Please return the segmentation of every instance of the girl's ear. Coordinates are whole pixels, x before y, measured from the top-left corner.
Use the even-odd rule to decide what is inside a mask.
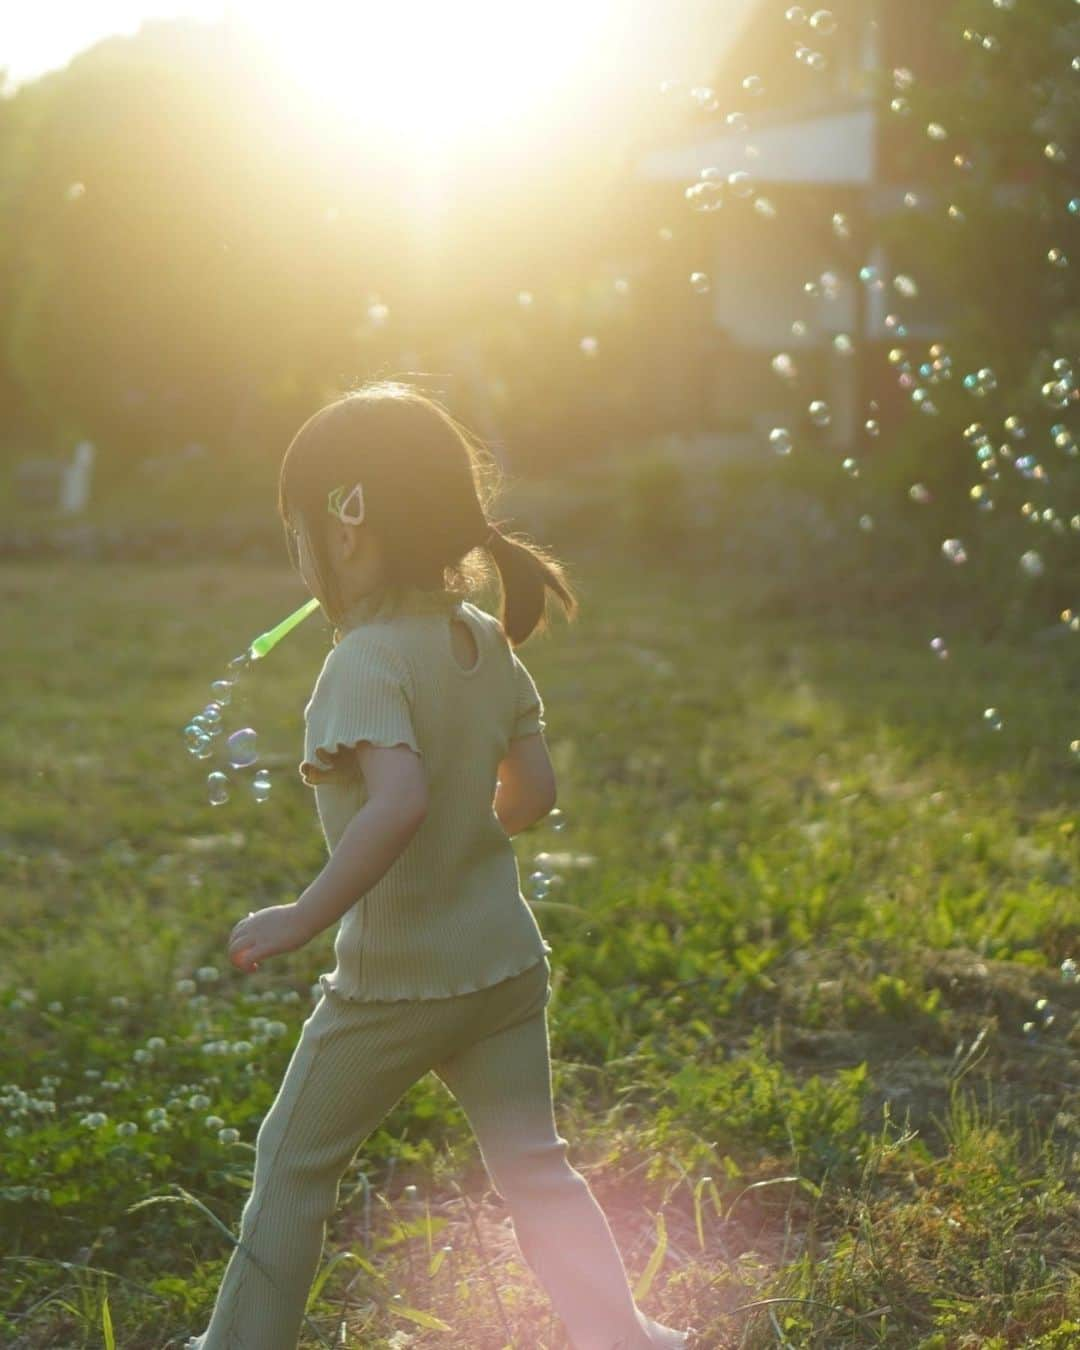
[[[340,531],[340,536],[342,557],[346,562],[353,557],[362,546],[361,533],[362,526],[341,523],[333,528]]]

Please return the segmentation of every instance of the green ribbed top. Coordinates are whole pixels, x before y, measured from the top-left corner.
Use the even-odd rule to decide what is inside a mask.
[[[511,646],[495,616],[447,591],[402,587],[365,597],[348,610],[305,708],[304,758],[298,769],[304,782],[314,788],[319,819],[331,853],[367,793],[352,747],[361,742],[408,745],[421,755],[427,779],[429,806],[424,821],[383,877],[341,917],[334,945],[336,967],[319,980],[350,1000],[442,998],[482,988],[526,969],[551,951],[522,893],[514,849],[493,808],[497,768],[514,738],[544,730],[543,704],[532,677]],[[470,670],[461,669],[451,647],[451,623],[456,614],[470,626],[479,656]]]

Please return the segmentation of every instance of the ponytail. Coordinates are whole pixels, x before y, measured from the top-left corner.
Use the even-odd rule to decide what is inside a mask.
[[[503,596],[503,602],[499,618],[512,646],[518,647],[535,631],[542,633],[547,630],[546,591],[552,589],[563,605],[567,618],[571,620],[577,615],[577,599],[566,578],[564,568],[551,554],[535,543],[503,533],[500,527],[492,522],[486,522],[488,529],[483,545],[491,556],[499,572]]]

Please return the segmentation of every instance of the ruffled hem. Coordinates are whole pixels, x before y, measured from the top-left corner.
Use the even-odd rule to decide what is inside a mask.
[[[543,945],[543,954],[538,958],[532,958],[524,964],[505,970],[479,982],[473,981],[445,991],[388,992],[380,994],[354,994],[346,993],[329,983],[334,972],[319,974],[318,982],[324,991],[348,1002],[376,1002],[423,1001],[454,997],[487,988],[504,980],[523,973],[542,963],[546,963],[550,972],[549,953],[553,950],[546,941]]]
[[[422,758],[422,752],[414,740],[401,737],[391,739],[374,736],[361,736],[352,741],[326,740],[312,747],[314,754],[328,760],[329,764],[322,764],[305,758],[298,766],[298,771],[304,784],[313,787],[326,782],[335,774],[341,772],[341,766],[338,761],[345,752],[353,750],[361,743],[367,743],[386,748],[404,744]],[[354,764],[353,773],[358,772]]]

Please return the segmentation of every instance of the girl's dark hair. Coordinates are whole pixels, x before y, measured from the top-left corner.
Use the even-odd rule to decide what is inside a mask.
[[[547,628],[547,589],[557,594],[568,618],[574,619],[579,605],[562,566],[547,550],[517,534],[493,533],[487,511],[498,489],[499,470],[490,452],[435,399],[408,383],[380,381],[361,386],[315,412],[299,429],[287,449],[280,471],[278,505],[293,566],[300,568],[295,533],[304,528],[326,611],[336,627],[343,619],[345,603],[326,548],[327,498],[332,489],[361,482],[365,508],[363,526],[374,530],[382,550],[385,584],[447,589],[467,600],[489,579],[491,569],[479,550],[485,549],[498,570],[502,592],[500,622],[513,647]]]

